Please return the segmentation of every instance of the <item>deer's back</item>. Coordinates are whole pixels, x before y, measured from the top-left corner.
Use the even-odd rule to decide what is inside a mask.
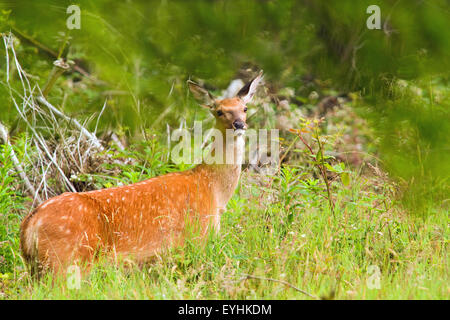
[[[182,242],[187,223],[191,223],[193,227],[200,227],[203,234],[207,231],[208,226],[216,220],[214,199],[210,182],[201,174],[191,171],[179,172],[157,177],[131,185],[80,193],[66,193],[50,199],[43,203],[23,221],[21,228],[21,244],[25,259],[47,264],[54,269],[75,260],[89,261],[100,248],[117,254],[132,255],[139,259],[145,259],[166,245],[172,245]]]

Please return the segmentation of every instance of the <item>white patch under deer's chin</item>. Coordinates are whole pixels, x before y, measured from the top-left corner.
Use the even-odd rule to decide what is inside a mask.
[[[234,135],[238,137],[240,137],[244,135],[245,135],[245,130],[243,129],[237,129],[235,130],[234,131]]]
[[[240,165],[242,165],[244,159],[245,149],[245,139],[244,134],[245,136],[245,130],[239,129],[235,131],[242,131],[242,133],[238,134],[237,132],[235,143],[235,152],[236,160],[235,164]]]

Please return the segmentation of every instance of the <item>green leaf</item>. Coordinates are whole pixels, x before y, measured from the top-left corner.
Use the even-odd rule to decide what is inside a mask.
[[[341,177],[341,180],[344,186],[348,186],[350,183],[350,176],[348,172],[343,172],[340,177]]]
[[[333,172],[337,172],[336,169],[329,164],[328,163],[324,163],[325,167],[330,171]]]
[[[321,150],[319,149],[316,155],[316,160],[320,162],[321,161],[323,161],[323,155]]]

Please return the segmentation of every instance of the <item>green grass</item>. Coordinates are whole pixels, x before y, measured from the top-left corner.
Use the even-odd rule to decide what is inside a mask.
[[[144,266],[139,266],[99,262],[88,275],[82,277],[80,289],[69,289],[66,279],[54,278],[50,273],[37,283],[30,280],[19,254],[17,238],[5,240],[14,256],[13,268],[3,274],[0,283],[0,297],[6,299],[310,299],[306,295],[279,282],[254,278],[246,279],[246,274],[285,281],[315,296],[339,299],[449,299],[450,293],[447,252],[448,248],[448,213],[444,211],[432,213],[426,218],[404,212],[392,200],[390,185],[376,177],[362,177],[353,172],[351,184],[347,187],[336,181],[332,184],[336,205],[334,217],[330,212],[327,200],[314,188],[305,183],[304,175],[279,175],[272,184],[261,187],[261,182],[248,173],[243,173],[240,185],[222,218],[221,230],[218,235],[211,234],[206,244],[200,246],[194,237],[181,248],[177,248],[163,254],[155,261]],[[377,266],[381,273],[379,289],[370,289],[367,284],[369,266]],[[12,227],[17,237],[18,219]],[[302,185],[291,192],[286,187]]]

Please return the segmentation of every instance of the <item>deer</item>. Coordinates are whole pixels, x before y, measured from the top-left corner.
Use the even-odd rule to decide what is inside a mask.
[[[193,96],[200,106],[208,109],[215,118],[215,128],[225,135],[227,129],[234,133],[233,139],[216,139],[223,145],[215,146],[234,153],[236,161],[229,163],[225,161],[209,164],[204,161],[191,169],[158,176],[133,184],[83,192],[67,192],[44,201],[23,219],[20,228],[20,244],[23,257],[30,269],[31,274],[40,274],[44,271],[64,272],[72,265],[91,265],[98,257],[100,253],[116,257],[131,257],[132,261],[145,262],[168,248],[181,245],[185,242],[187,223],[196,222],[200,234],[203,238],[211,228],[219,232],[221,215],[226,211],[226,207],[238,184],[241,172],[241,163],[245,148],[244,136],[247,125],[246,121],[247,105],[252,99],[262,79],[262,70],[258,75],[242,87],[235,97],[221,99],[215,98],[209,91],[189,79],[187,84]]]

